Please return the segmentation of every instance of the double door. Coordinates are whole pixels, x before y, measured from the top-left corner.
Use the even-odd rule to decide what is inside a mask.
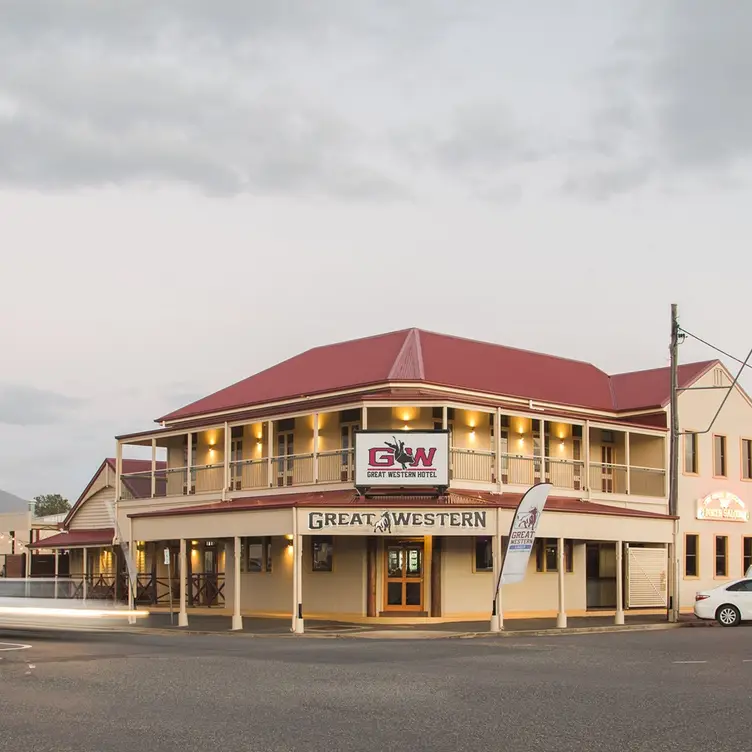
[[[425,569],[424,554],[424,544],[422,540],[405,540],[385,543],[385,611],[420,612],[424,611],[424,573]]]

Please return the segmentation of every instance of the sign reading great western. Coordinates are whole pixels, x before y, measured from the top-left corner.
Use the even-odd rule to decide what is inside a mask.
[[[303,525],[308,531],[329,533],[343,535],[427,535],[485,535],[493,532],[489,527],[495,522],[490,510],[416,510],[383,510],[366,508],[347,510],[299,510],[305,514]]]
[[[388,432],[362,431],[355,434],[355,485],[360,487],[373,486],[419,486],[434,487],[449,486],[449,435],[447,431],[422,431]]]

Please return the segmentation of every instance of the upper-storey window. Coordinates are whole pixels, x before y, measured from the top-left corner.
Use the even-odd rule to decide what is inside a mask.
[[[279,487],[294,484],[294,429],[295,423],[294,419],[280,420],[278,424],[277,441],[277,484]]]
[[[741,445],[742,453],[742,466],[741,470],[742,474],[742,479],[747,480],[752,480],[752,439],[742,439]]]
[[[243,426],[236,426],[231,429],[230,467],[231,481],[231,489],[240,490],[241,486],[242,474],[243,446]]]
[[[688,474],[698,474],[698,469],[699,463],[698,452],[699,436],[695,433],[687,433],[684,437],[684,472]]]
[[[727,477],[727,441],[726,436],[718,435],[713,436],[714,446],[714,475],[717,477]]]

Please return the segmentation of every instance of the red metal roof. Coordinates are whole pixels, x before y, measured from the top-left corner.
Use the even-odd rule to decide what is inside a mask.
[[[41,549],[54,548],[73,548],[87,546],[111,546],[114,538],[114,528],[103,528],[101,529],[83,529],[67,532],[63,532],[35,542],[29,545],[29,548]]]
[[[439,504],[436,500],[413,494],[392,494],[370,499],[361,499],[354,490],[339,490],[335,491],[262,496],[241,498],[226,502],[218,501],[195,506],[136,513],[127,516],[135,518],[181,516],[200,514],[225,513],[298,507],[323,506],[337,508],[345,508],[354,504],[367,507],[395,507],[399,506],[430,507],[452,505],[475,506],[491,506],[509,509],[516,508],[523,494],[500,494],[471,490],[452,490],[445,503]],[[645,511],[621,508],[567,497],[549,496],[545,508],[550,511],[661,519],[674,519],[666,515]]]
[[[414,329],[409,329],[312,349],[164,416],[157,420],[167,422],[273,402],[296,399],[391,382],[414,382],[603,411],[616,412],[661,406],[667,401],[669,392],[668,368],[620,374],[613,377],[589,363],[488,343]],[[688,383],[717,360],[681,366],[679,380]]]
[[[613,395],[614,408],[621,411],[664,406],[669,403],[670,393],[670,371],[668,367],[619,374],[611,376]],[[678,382],[680,388],[688,386],[720,361],[714,360],[679,365],[678,370]]]

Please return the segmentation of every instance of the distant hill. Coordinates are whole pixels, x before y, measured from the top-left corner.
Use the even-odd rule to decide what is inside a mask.
[[[6,491],[0,490],[0,513],[9,512],[25,512],[29,510],[29,502],[17,496]]]

